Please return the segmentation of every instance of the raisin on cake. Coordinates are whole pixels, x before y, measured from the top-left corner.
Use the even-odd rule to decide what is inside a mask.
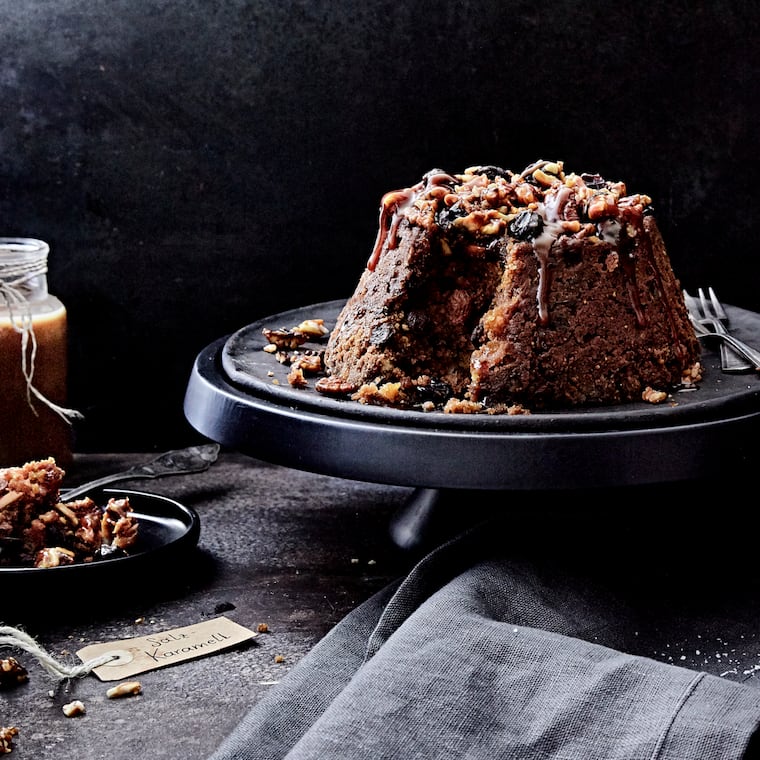
[[[455,175],[434,169],[413,187],[387,193],[382,199],[377,240],[356,288],[339,315],[323,356],[327,375],[316,384],[321,393],[344,393],[359,401],[458,412],[525,412],[531,410],[662,400],[674,389],[700,380],[700,346],[688,318],[679,282],[673,271],[647,195],[628,194],[623,182],[609,182],[598,175],[566,173],[562,162],[539,161],[519,173],[492,166],[473,167]]]

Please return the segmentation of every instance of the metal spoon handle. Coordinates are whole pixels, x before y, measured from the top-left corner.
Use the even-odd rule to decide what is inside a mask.
[[[154,478],[173,475],[196,473],[207,470],[217,459],[220,448],[219,444],[214,443],[165,452],[159,456],[145,463],[134,466],[126,470],[99,478],[65,491],[62,495],[67,501],[73,500],[92,490],[121,480]]]

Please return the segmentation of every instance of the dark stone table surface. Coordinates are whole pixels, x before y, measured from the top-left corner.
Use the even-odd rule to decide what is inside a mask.
[[[29,671],[29,682],[0,692],[0,726],[16,726],[19,731],[11,757],[15,760],[44,760],[48,758],[186,760],[206,759],[251,706],[280,681],[328,630],[357,605],[412,566],[426,546],[401,549],[390,537],[396,514],[410,503],[413,489],[352,481],[281,467],[226,450],[206,473],[122,483],[123,487],[168,496],[196,510],[202,523],[198,545],[179,562],[158,569],[146,578],[130,578],[102,587],[82,579],[65,592],[20,599],[14,595],[13,582],[3,578],[4,611],[0,623],[24,629],[56,659],[75,664],[75,652],[84,645],[157,633],[224,615],[254,631],[262,622],[269,628],[247,645],[141,674],[142,694],[119,701],[106,698],[108,685],[92,675],[59,684],[26,652],[3,649],[0,656],[15,655]],[[492,511],[509,550],[532,558],[545,578],[589,578],[589,594],[601,582],[628,614],[611,620],[623,649],[760,687],[760,569],[756,563],[759,522],[754,505],[739,498],[748,484],[734,478],[729,484],[717,477],[705,482],[583,492],[460,493],[441,500],[438,538]],[[78,454],[64,481],[70,486],[149,459],[155,454]],[[73,698],[85,703],[85,716],[65,718],[60,706]]]
[[[59,661],[76,664],[75,651],[88,644],[130,638],[193,624],[222,615],[254,630],[263,622],[270,632],[258,635],[251,645],[141,674],[142,694],[128,699],[110,700],[105,696],[108,684],[91,675],[60,685],[28,653],[0,648],[0,657],[15,656],[29,671],[28,683],[0,693],[0,725],[19,728],[12,757],[19,760],[62,758],[124,760],[134,758],[205,758],[257,699],[295,665],[323,635],[351,609],[400,572],[408,560],[390,541],[387,525],[390,516],[404,500],[409,490],[341,480],[277,467],[225,451],[207,473],[119,483],[125,488],[166,495],[197,511],[202,524],[198,546],[180,566],[166,567],[133,589],[127,576],[122,587],[102,588],[83,582],[64,599],[37,599],[1,616],[3,624],[23,629]],[[92,455],[77,456],[63,483],[71,485],[150,459],[152,454]],[[66,719],[61,709],[63,702],[80,699],[88,710],[84,716]],[[6,581],[3,593],[14,593]]]

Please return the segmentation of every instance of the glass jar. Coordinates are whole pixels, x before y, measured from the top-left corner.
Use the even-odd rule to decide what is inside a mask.
[[[67,465],[71,460],[72,435],[71,422],[79,414],[65,407],[67,392],[67,312],[62,302],[48,292],[47,269],[49,246],[44,242],[36,239],[0,237],[0,467],[19,466],[29,461],[53,457],[59,465]]]

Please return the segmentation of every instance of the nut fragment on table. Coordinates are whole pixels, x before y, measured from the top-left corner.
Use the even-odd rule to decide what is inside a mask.
[[[0,689],[15,686],[28,681],[28,672],[14,657],[10,656],[0,660]]]
[[[127,681],[116,685],[108,689],[105,695],[110,699],[120,698],[140,694],[142,690],[141,683],[138,681]]]
[[[84,703],[79,700],[73,700],[73,701],[63,705],[62,710],[66,717],[74,717],[84,715],[86,711]]]
[[[13,740],[19,733],[18,729],[14,726],[8,727],[0,726],[0,754],[10,754],[14,749]]]

